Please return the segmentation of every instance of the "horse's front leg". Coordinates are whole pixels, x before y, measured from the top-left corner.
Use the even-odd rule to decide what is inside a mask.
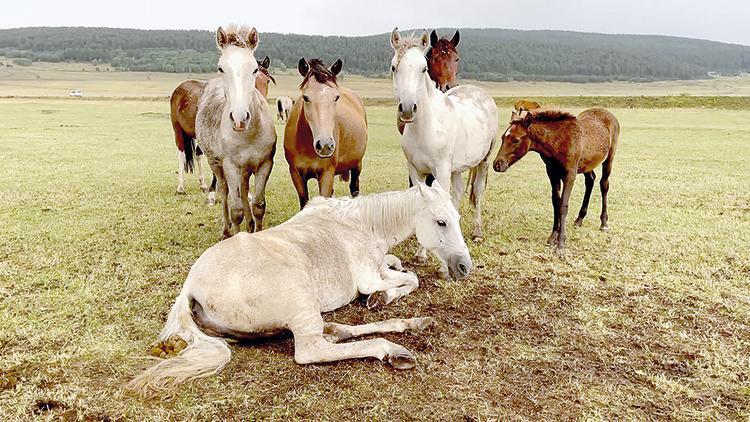
[[[560,228],[557,245],[557,252],[560,253],[564,252],[566,237],[566,220],[570,195],[575,181],[576,173],[574,170],[568,172],[563,180],[563,187],[561,200],[559,210],[559,226]]]
[[[255,224],[255,231],[260,231],[263,227],[263,220],[266,208],[265,193],[266,186],[273,166],[273,159],[269,159],[260,165],[255,175],[254,195],[252,199],[252,212]]]
[[[358,291],[362,294],[369,295],[367,302],[368,308],[373,308],[381,305],[390,303],[403,296],[407,295],[413,291],[420,285],[417,277],[414,273],[403,270],[402,266],[400,270],[391,269],[394,267],[400,267],[400,261],[391,255],[386,257],[383,262],[377,273],[366,277],[362,277],[362,281],[357,284]]]
[[[231,219],[231,235],[233,235],[240,231],[240,226],[244,216],[244,209],[241,188],[243,181],[242,171],[239,167],[230,164],[224,166],[224,174],[226,182],[228,195],[227,194],[225,209],[229,208],[229,212]],[[245,195],[245,203],[246,201],[246,193]]]
[[[246,166],[241,169],[240,188],[240,199],[242,206],[243,217],[246,221],[248,226],[247,232],[251,233],[255,231],[255,226],[253,217],[251,211],[249,196],[249,180],[252,172],[249,166]]]
[[[318,179],[319,183],[319,191],[321,196],[325,197],[329,197],[333,196],[334,188],[335,170],[335,166],[332,165],[330,168],[324,170]]]

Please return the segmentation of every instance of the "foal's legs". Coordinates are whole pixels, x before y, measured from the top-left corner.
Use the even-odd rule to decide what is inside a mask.
[[[604,231],[608,231],[608,225],[607,198],[609,187],[609,182],[608,180],[612,170],[612,157],[610,156],[603,164],[602,178],[601,179],[600,184],[602,199],[602,204],[601,223],[600,230]]]
[[[177,194],[185,194],[184,183],[184,170],[186,161],[186,157],[184,151],[177,150],[178,166],[178,183],[176,191]]]
[[[561,200],[559,208],[559,226],[560,228],[558,236],[557,248],[558,254],[564,250],[566,238],[566,219],[568,210],[569,200],[575,180],[576,174],[575,169],[567,173],[563,179],[563,188]]]
[[[475,178],[471,189],[470,198],[475,208],[473,240],[476,242],[480,242],[483,237],[481,211],[481,199],[486,188],[487,176],[489,169],[489,154],[486,159],[479,163],[475,170]]]
[[[299,172],[294,166],[290,165],[289,168],[290,173],[296,192],[297,190],[300,206],[300,210],[304,208],[309,198],[307,178],[303,178]]]
[[[255,175],[254,184],[254,195],[252,199],[252,213],[254,221],[254,231],[260,231],[263,227],[263,220],[266,208],[265,194],[265,190],[269,176],[273,167],[273,159],[269,159],[260,165]]]
[[[574,223],[577,226],[581,226],[584,218],[586,217],[591,194],[594,184],[596,177],[595,173],[593,170],[584,174],[585,180],[585,192],[582,205],[577,218]]]
[[[546,168],[547,174],[551,184],[552,193],[551,197],[553,208],[553,226],[552,231],[547,240],[547,244],[551,246],[557,242],[560,228],[560,219],[559,214],[561,197],[560,197],[561,179],[552,166],[548,164]]]

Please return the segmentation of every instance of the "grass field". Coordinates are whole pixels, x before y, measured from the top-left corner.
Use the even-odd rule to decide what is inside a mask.
[[[585,226],[569,230],[567,257],[562,259],[544,245],[552,219],[548,184],[541,161],[531,154],[504,174],[491,173],[485,211],[485,242],[470,247],[477,269],[467,281],[438,282],[436,262],[421,266],[412,261],[413,240],[394,251],[421,277],[421,288],[399,302],[373,312],[358,302],[325,316],[330,322],[363,323],[394,317],[432,316],[438,324],[428,333],[385,336],[415,351],[419,363],[414,371],[399,372],[378,361],[349,361],[325,365],[296,366],[290,337],[234,347],[232,361],[219,375],[185,384],[171,400],[140,400],[120,388],[145,365],[149,344],[155,339],[193,261],[219,238],[220,210],[206,207],[195,178],[187,178],[188,196],[175,196],[176,156],[165,102],[0,100],[0,154],[4,169],[0,174],[0,412],[6,419],[47,418],[79,419],[204,420],[252,418],[501,420],[516,419],[749,419],[750,411],[750,111],[616,109],[623,131],[610,186],[610,233],[598,232],[599,193],[595,190]],[[364,193],[403,189],[407,175],[390,107],[369,107],[370,138],[361,187]],[[296,212],[297,202],[281,150],[269,184],[267,226],[278,225]],[[580,177],[571,201],[571,214],[576,214],[584,187]],[[464,233],[469,233],[469,207],[464,203]],[[336,192],[345,193],[344,185],[337,181]]]
[[[36,63],[29,67],[16,66],[9,68],[0,66],[0,96],[45,97],[67,96],[71,89],[81,89],[86,97],[160,97],[169,96],[176,86],[187,78],[205,80],[215,74],[184,74],[149,72],[120,72],[96,71],[94,66],[88,64],[66,63]],[[648,83],[631,83],[623,82],[582,84],[549,82],[487,82],[467,81],[481,86],[494,96],[504,97],[585,96],[625,96],[636,95],[659,96],[671,95],[720,96],[750,96],[750,75],[735,77],[718,77],[704,80],[686,81],[668,81]],[[391,81],[387,79],[378,79],[349,75],[345,77],[347,85],[364,97],[389,98],[393,96]],[[270,95],[274,97],[281,95],[298,96],[297,87],[302,78],[294,70],[283,74],[273,73],[279,85],[272,88]],[[0,63],[11,62],[0,57]]]

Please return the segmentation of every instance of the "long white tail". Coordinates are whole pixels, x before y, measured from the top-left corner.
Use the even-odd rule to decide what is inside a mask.
[[[202,332],[193,319],[190,307],[190,299],[186,293],[182,292],[177,298],[169,314],[166,324],[159,337],[160,341],[165,341],[173,336],[178,336],[187,342],[188,346],[176,356],[162,361],[147,369],[136,377],[128,384],[128,388],[143,396],[167,390],[188,380],[215,374],[230,360],[231,352],[224,339],[212,337]]]

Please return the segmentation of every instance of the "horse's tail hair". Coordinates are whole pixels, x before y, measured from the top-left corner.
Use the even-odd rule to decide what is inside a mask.
[[[185,172],[192,173],[194,169],[194,158],[196,154],[196,144],[193,138],[183,132],[184,144],[185,163],[184,168]]]
[[[276,100],[277,104],[277,109],[279,113],[282,113],[283,109],[283,106],[280,98]]]
[[[204,333],[194,321],[191,310],[191,298],[183,291],[177,298],[170,312],[166,323],[159,337],[160,341],[165,341],[176,335],[189,344],[176,356],[162,361],[144,371],[134,378],[127,386],[131,390],[144,397],[166,391],[175,386],[188,380],[215,374],[230,360],[231,352],[224,339],[212,337]]]

